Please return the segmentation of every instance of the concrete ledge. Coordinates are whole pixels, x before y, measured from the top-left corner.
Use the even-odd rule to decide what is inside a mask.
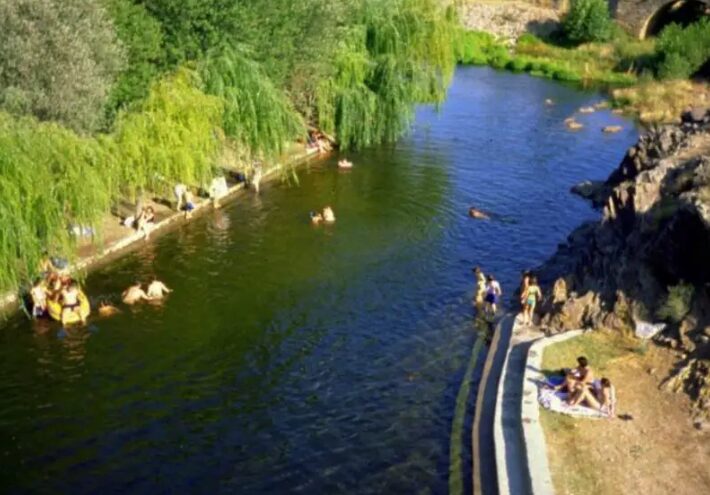
[[[531,488],[533,495],[554,495],[554,490],[548,460],[544,434],[539,419],[539,407],[537,397],[537,383],[545,379],[542,370],[542,361],[544,349],[548,346],[571,339],[582,334],[583,330],[574,330],[546,338],[539,339],[533,343],[528,352],[523,382],[523,396],[521,410],[521,420],[527,460],[527,468],[529,475]]]
[[[498,493],[501,495],[506,495],[510,494],[510,485],[508,475],[508,468],[505,438],[503,432],[503,394],[510,354],[510,345],[508,345],[505,355],[505,357],[498,383],[494,417],[494,437],[496,468],[497,476]]]

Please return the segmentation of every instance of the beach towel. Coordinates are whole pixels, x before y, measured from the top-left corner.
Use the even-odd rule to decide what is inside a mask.
[[[546,409],[555,412],[572,416],[596,419],[607,419],[608,415],[598,410],[581,405],[572,406],[567,403],[568,394],[566,392],[556,391],[549,387],[553,387],[563,383],[565,378],[558,376],[548,378],[546,382],[538,383],[538,401],[541,406]],[[601,385],[598,383],[592,383],[596,387]]]

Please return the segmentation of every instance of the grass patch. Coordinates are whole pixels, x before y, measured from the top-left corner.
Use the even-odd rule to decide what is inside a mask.
[[[625,336],[618,332],[605,331],[599,330],[547,347],[544,351],[543,358],[543,369],[555,373],[563,367],[576,367],[576,358],[584,355],[588,360],[597,377],[609,369],[610,363],[626,354],[631,350],[635,349],[640,343],[636,340]]]
[[[677,121],[683,110],[690,106],[701,106],[707,103],[710,93],[710,85],[703,83],[697,83],[683,80],[661,81],[647,80],[641,82],[633,87],[616,89],[612,91],[613,102],[616,107],[623,108],[637,114],[642,123],[655,123],[672,122]]]

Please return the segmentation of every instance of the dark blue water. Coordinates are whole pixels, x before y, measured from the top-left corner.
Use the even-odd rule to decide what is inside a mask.
[[[579,222],[596,217],[587,204],[567,192],[580,180],[605,178],[637,136],[631,123],[617,135],[602,135],[601,127],[621,120],[607,112],[579,117],[588,126],[578,134],[567,131],[562,121],[577,109],[601,98],[548,81],[481,68],[460,69],[442,109],[420,108],[413,133],[396,144],[346,155],[356,164],[352,172],[337,171],[337,157],[299,169],[299,183],[266,184],[259,197],[248,195],[148,244],[87,278],[87,291],[94,297],[115,297],[134,279],[157,274],[176,291],[164,305],[123,308],[123,314],[62,335],[57,327],[36,327],[17,316],[0,331],[0,471],[5,493],[65,493],[444,493],[448,489],[450,442],[468,443],[471,437],[451,435],[456,396],[476,335],[472,321],[470,269],[477,264],[498,277],[508,295],[514,290],[521,270],[541,263]],[[331,203],[339,220],[334,226],[311,227],[307,212]],[[471,204],[495,214],[491,222],[468,219],[467,210]],[[550,108],[542,104],[547,97],[558,103]]]

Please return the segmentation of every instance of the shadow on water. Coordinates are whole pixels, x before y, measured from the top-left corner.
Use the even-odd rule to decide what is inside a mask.
[[[611,137],[593,129],[622,120],[604,111],[584,117],[588,132],[568,133],[562,121],[580,107],[597,101],[599,96],[538,79],[479,68],[460,69],[441,111],[419,108],[414,133],[396,144],[346,154],[356,165],[348,173],[336,169],[337,156],[299,169],[299,184],[266,183],[260,196],[248,195],[148,244],[88,277],[87,290],[94,298],[113,299],[135,279],[157,274],[175,291],[163,305],[127,308],[111,319],[91,319],[89,328],[58,337],[59,327],[34,327],[21,317],[9,320],[0,333],[0,430],[4,486],[8,492],[177,492],[318,493],[447,492],[449,479],[451,432],[456,400],[479,332],[490,341],[491,327],[472,321],[470,269],[475,264],[496,275],[506,294],[515,289],[520,271],[542,262],[576,225],[595,216],[587,204],[567,193],[572,183],[605,177],[637,136],[632,126]],[[338,219],[334,225],[311,227],[308,212],[331,204]],[[463,470],[470,466],[470,416],[464,416],[462,440]],[[473,221],[466,213],[472,204],[499,216],[491,221]],[[474,369],[465,409],[472,410],[479,372]],[[558,102],[553,108],[542,104],[547,97]]]

